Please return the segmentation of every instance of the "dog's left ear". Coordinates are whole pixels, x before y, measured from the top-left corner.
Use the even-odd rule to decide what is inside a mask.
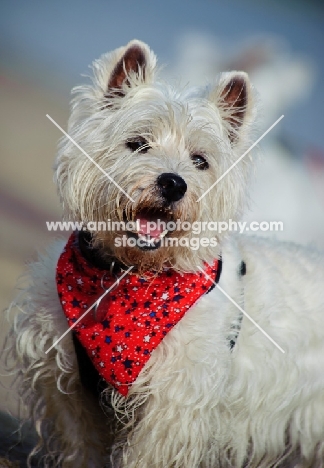
[[[106,97],[112,97],[117,96],[121,97],[126,95],[129,89],[140,84],[151,82],[153,78],[154,71],[156,64],[156,58],[154,54],[145,43],[137,40],[133,40],[124,47],[116,50],[111,57],[111,69],[107,84]]]
[[[241,134],[249,123],[253,122],[254,118],[254,105],[252,91],[252,87],[248,75],[244,72],[231,72],[223,73],[220,77],[219,82],[212,92],[209,97],[217,106],[227,134],[232,146],[233,146],[239,141]]]

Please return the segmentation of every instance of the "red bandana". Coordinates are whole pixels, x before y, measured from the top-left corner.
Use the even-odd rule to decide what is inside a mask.
[[[117,286],[106,295],[100,303],[101,317],[95,317],[94,306],[74,328],[79,341],[85,349],[98,373],[123,395],[127,395],[130,385],[134,382],[155,349],[169,331],[177,324],[192,305],[213,286],[213,282],[207,278],[202,272],[182,274],[171,269],[167,269],[151,279],[145,279],[131,273],[122,278]],[[56,278],[59,297],[70,327],[97,301],[100,296],[117,281],[110,275],[108,271],[93,267],[83,257],[78,246],[78,235],[73,233],[58,261]],[[205,273],[215,280],[219,260],[215,260],[212,265],[206,265]]]

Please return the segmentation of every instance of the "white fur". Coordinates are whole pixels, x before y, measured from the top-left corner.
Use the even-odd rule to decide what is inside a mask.
[[[322,361],[324,350],[324,256],[314,251],[260,239],[231,236],[219,238],[219,245],[215,249],[201,248],[197,251],[169,250],[166,255],[176,268],[184,271],[197,270],[199,265],[222,254],[223,266],[219,286],[244,310],[286,351],[284,355],[244,315],[237,341],[232,352],[228,344],[241,320],[241,312],[217,287],[198,301],[164,339],[154,352],[125,398],[109,387],[103,396],[106,417],[100,410],[96,401],[82,389],[70,333],[49,353],[44,353],[68,327],[58,299],[55,282],[55,267],[64,243],[57,242],[30,267],[31,285],[15,302],[23,312],[18,314],[13,331],[15,342],[12,348],[20,378],[19,391],[29,408],[46,453],[45,466],[101,468],[105,465],[121,468],[260,468],[297,466],[319,468],[324,467],[324,375]],[[161,172],[178,172],[188,183],[188,192],[175,211],[181,219],[210,220],[237,218],[241,212],[248,177],[247,162],[236,166],[218,187],[197,206],[196,199],[238,156],[247,146],[249,125],[255,117],[252,89],[248,84],[249,98],[245,118],[237,131],[238,139],[234,144],[228,139],[230,111],[220,97],[225,85],[234,75],[224,75],[212,90],[176,91],[154,81],[155,57],[145,44],[135,42],[143,48],[148,63],[146,75],[129,73],[129,84],[122,87],[125,96],[104,98],[105,86],[112,71],[130,45],[104,57],[95,64],[94,85],[79,88],[69,125],[69,134],[141,205],[146,188],[150,188],[148,199],[155,204],[154,181]],[[127,211],[129,203],[68,140],[61,143],[56,168],[56,176],[66,212],[72,217],[83,220],[119,217],[121,207]],[[145,134],[152,146],[148,153],[135,155],[125,148],[125,139]],[[205,152],[211,171],[197,172],[189,158],[191,150]],[[247,274],[240,278],[239,269],[242,259],[246,264]],[[138,253],[138,265],[146,261],[144,255],[156,255]]]

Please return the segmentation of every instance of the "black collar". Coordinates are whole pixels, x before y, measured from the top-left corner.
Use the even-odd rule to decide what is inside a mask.
[[[78,244],[80,251],[85,259],[94,267],[103,270],[110,271],[112,276],[117,276],[123,271],[127,271],[128,267],[114,257],[109,255],[103,256],[100,249],[93,247],[93,241],[92,234],[88,231],[79,231],[78,240]],[[222,269],[222,256],[220,255],[215,281],[216,285],[218,283],[221,275]],[[214,283],[208,291],[209,292],[215,287]],[[133,267],[132,271],[134,272],[137,270]]]
[[[103,256],[100,249],[93,247],[93,241],[92,234],[88,231],[80,231],[78,237],[78,243],[80,251],[85,259],[94,267],[103,270],[109,271],[112,276],[118,276],[122,271],[126,271],[128,267],[114,257],[109,255]]]

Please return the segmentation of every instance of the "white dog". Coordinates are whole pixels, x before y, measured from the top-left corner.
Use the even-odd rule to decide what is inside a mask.
[[[40,441],[34,452],[43,450],[45,466],[83,468],[108,466],[130,468],[234,468],[324,467],[324,257],[317,252],[285,244],[225,233],[218,233],[210,227],[216,223],[239,219],[245,200],[251,162],[248,155],[234,165],[252,143],[250,132],[256,117],[254,92],[245,72],[224,73],[212,87],[178,90],[155,80],[156,58],[147,45],[134,41],[94,62],[92,84],[76,88],[67,134],[61,142],[56,164],[56,179],[64,210],[71,220],[80,222],[86,227],[72,235],[68,243],[58,241],[30,267],[31,285],[15,302],[23,312],[16,317],[12,351],[20,371],[19,389],[35,423]],[[203,223],[199,238],[189,227]],[[105,222],[107,230],[99,229],[98,222]]]

